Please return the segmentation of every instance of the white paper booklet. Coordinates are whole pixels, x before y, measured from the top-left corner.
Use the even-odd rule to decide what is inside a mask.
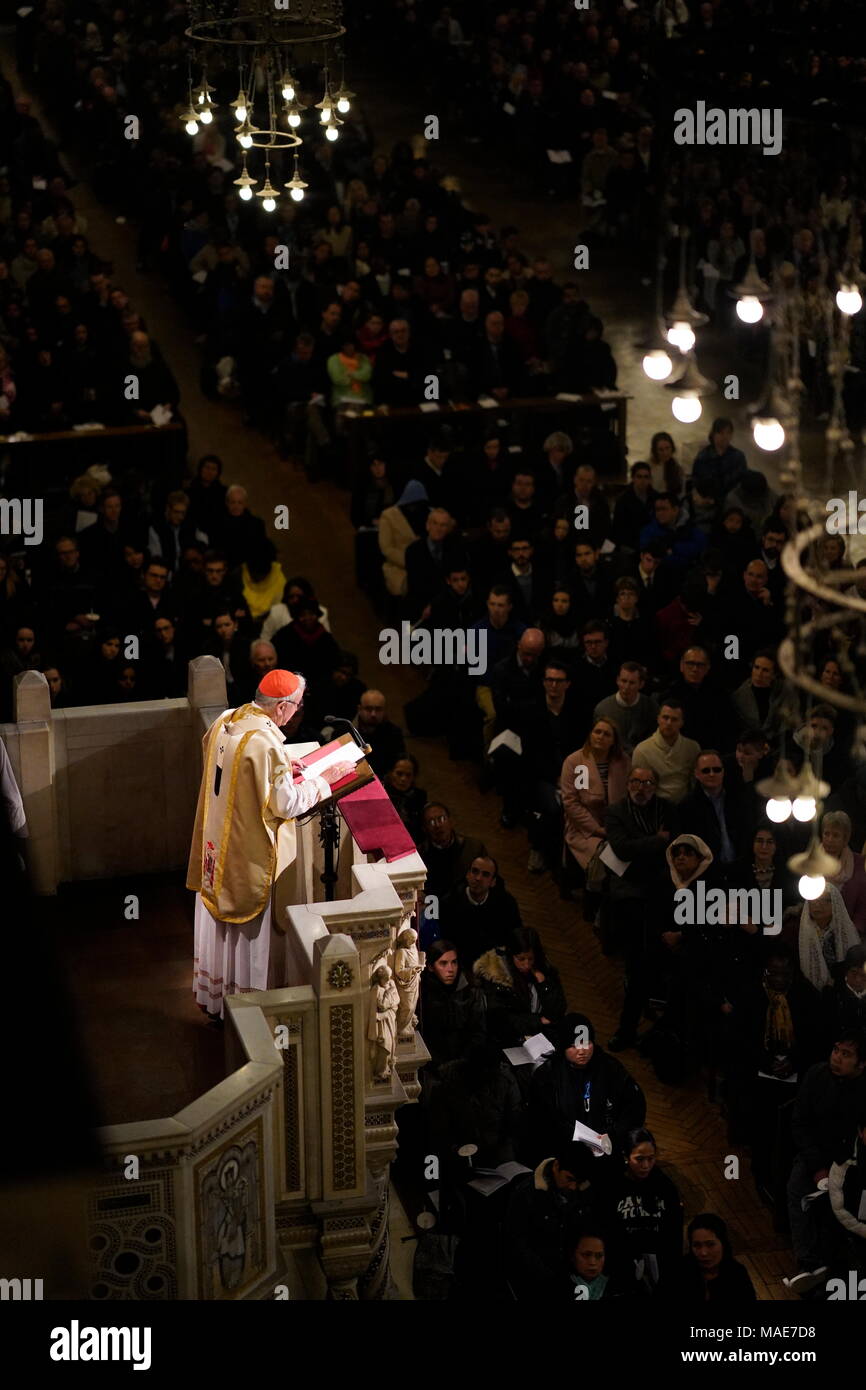
[[[583,1142],[592,1150],[594,1156],[610,1155],[612,1151],[612,1145],[609,1137],[600,1135],[580,1122],[576,1120],[573,1135],[573,1142]]]

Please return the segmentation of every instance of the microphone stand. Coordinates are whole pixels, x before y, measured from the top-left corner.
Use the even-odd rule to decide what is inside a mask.
[[[336,862],[339,839],[339,828],[336,803],[330,798],[319,810],[319,837],[323,850],[324,870],[320,877],[325,893],[325,901],[333,901],[338,876]],[[349,730],[358,746],[369,753],[369,747],[359,732],[349,720],[336,717],[326,716],[322,724],[331,726],[342,725]]]

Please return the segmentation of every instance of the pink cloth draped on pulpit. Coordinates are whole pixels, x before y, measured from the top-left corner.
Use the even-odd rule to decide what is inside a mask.
[[[389,863],[415,851],[416,847],[409,833],[378,778],[374,777],[371,782],[339,800],[339,810],[344,817],[355,840],[364,853],[380,852]]]

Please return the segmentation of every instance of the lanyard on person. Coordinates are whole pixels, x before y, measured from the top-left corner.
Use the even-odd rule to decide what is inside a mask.
[[[586,1113],[590,1112],[591,1100],[591,1081],[587,1081],[584,1090],[584,1108]]]

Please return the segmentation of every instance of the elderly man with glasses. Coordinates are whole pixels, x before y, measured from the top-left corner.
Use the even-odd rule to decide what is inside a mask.
[[[285,983],[284,907],[298,900],[295,874],[296,840],[293,819],[329,798],[332,785],[349,775],[354,765],[340,762],[320,775],[294,783],[296,768],[281,732],[304,702],[305,681],[299,674],[275,669],[262,678],[252,702],[224,712],[207,731],[203,744],[203,770],[186,885],[196,893],[194,991],[197,1004],[212,1018],[223,1018],[225,995],[279,987]]]
[[[658,775],[653,769],[640,765],[637,755],[627,783],[627,796],[608,807],[605,819],[608,847],[617,858],[610,875],[610,907],[620,939],[625,967],[623,1007],[616,1032],[607,1045],[611,1051],[619,1051],[636,1046],[638,1023],[650,992],[652,967],[656,945],[650,923],[654,890],[665,867],[665,852],[672,835],[676,811],[672,802],[658,795]]]

